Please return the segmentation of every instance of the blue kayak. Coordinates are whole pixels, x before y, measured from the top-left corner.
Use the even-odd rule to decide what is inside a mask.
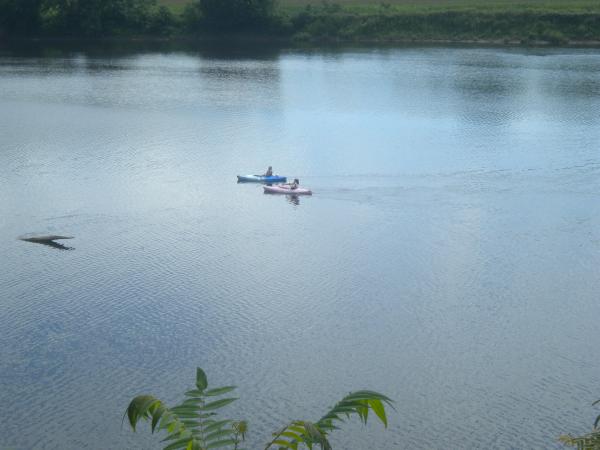
[[[238,182],[254,182],[269,183],[286,182],[288,178],[281,176],[275,175],[271,176],[255,175],[242,175],[244,176],[237,175]]]

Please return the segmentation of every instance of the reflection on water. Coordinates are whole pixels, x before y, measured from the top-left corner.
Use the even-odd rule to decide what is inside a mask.
[[[73,247],[69,247],[51,240],[38,240],[20,239],[20,240],[28,242],[33,243],[44,245],[55,249],[62,250],[72,250],[76,249]]]
[[[31,234],[26,234],[19,237],[18,240],[31,243],[39,244],[51,247],[56,249],[63,250],[74,250],[74,248],[66,246],[55,241],[58,240],[68,240],[73,239],[73,237],[53,234],[47,235],[41,235],[34,233],[29,233]]]
[[[48,43],[41,41],[29,41],[13,42],[9,44],[0,43],[0,51],[3,57],[14,56],[20,58],[43,58],[48,64],[64,58],[70,58],[77,55],[87,58],[92,64],[102,58],[106,63],[110,60],[117,61],[121,58],[138,57],[142,55],[181,54],[204,59],[227,60],[238,60],[243,59],[256,61],[261,60],[275,60],[281,55],[281,49],[279,45],[266,42],[257,45],[251,42],[237,41],[233,44],[225,40],[199,43],[187,42],[159,41],[106,41],[88,42],[66,41],[59,43]]]
[[[286,195],[288,202],[294,205],[294,206],[298,206],[300,203],[300,197],[297,195]]]
[[[267,192],[265,190],[264,194],[268,196],[277,197],[281,197],[285,198],[288,202],[295,206],[301,205],[300,204],[300,196],[298,195],[290,194],[286,194]]]
[[[202,46],[167,42],[50,47],[38,43],[0,49],[0,246],[0,402],[10,414],[3,419],[1,448],[81,448],[79,430],[85,430],[89,448],[161,448],[152,436],[120,430],[120,416],[131,396],[149,391],[171,401],[187,387],[199,364],[216,384],[239,384],[242,398],[234,415],[251,420],[248,448],[261,448],[272,431],[297,417],[316,417],[350,389],[375,388],[398,401],[387,431],[369,427],[335,437],[335,447],[353,450],[372,448],[553,448],[559,433],[578,430],[589,421],[588,405],[600,380],[600,363],[590,358],[599,339],[600,195],[600,54],[595,50],[436,48],[283,49],[269,46]],[[233,176],[271,165],[319,193],[308,199],[263,195],[263,184],[235,184]],[[77,236],[77,252],[54,252],[13,239],[32,228],[47,236],[65,229]],[[22,423],[35,425],[22,434]]]

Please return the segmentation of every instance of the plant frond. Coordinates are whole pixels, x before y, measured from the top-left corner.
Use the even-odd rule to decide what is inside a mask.
[[[316,423],[304,421],[294,421],[273,435],[274,439],[266,446],[265,450],[278,446],[284,449],[297,450],[302,443],[310,449],[317,444],[323,450],[330,450],[331,446],[327,438],[329,432],[339,429],[336,423],[340,423],[353,416],[358,416],[363,423],[367,423],[369,411],[373,412],[380,422],[387,428],[387,421],[386,406],[393,407],[393,402],[389,397],[374,391],[363,390],[350,393],[341,400]]]
[[[216,411],[234,402],[238,398],[224,398],[218,399],[217,397],[232,391],[235,386],[227,386],[208,390],[208,381],[203,369],[197,368],[196,375],[196,389],[185,392],[187,398],[180,404],[170,408],[157,398],[149,395],[142,395],[134,398],[130,403],[125,413],[133,430],[136,431],[136,425],[142,420],[151,420],[151,432],[166,430],[165,446],[164,450],[176,450],[180,449],[197,450],[204,450],[235,446],[245,437],[246,422],[234,422],[230,420],[215,420]]]
[[[303,444],[310,448],[315,445],[319,445],[322,450],[330,450],[331,446],[327,438],[326,433],[315,424],[305,421],[294,421],[275,433],[273,440],[264,448],[267,450],[276,446],[280,448],[298,449],[299,445]]]
[[[196,386],[198,390],[203,391],[208,387],[208,382],[207,377],[205,373],[202,369],[198,367],[197,369],[196,380]]]
[[[237,398],[224,398],[226,399],[222,399],[218,400],[205,404],[199,408],[200,410],[207,411],[218,409],[219,409],[237,400]]]
[[[557,439],[565,445],[578,448],[576,450],[600,450],[600,430],[598,426],[600,422],[600,414],[595,419],[592,432],[581,436],[562,435]],[[600,403],[600,400],[597,400],[591,404],[594,406]]]
[[[245,421],[234,421],[227,419],[217,419],[217,411],[238,399],[234,397],[217,398],[233,391],[236,386],[230,386],[208,389],[208,380],[203,370],[197,367],[195,388],[185,393],[186,400],[176,406],[168,407],[160,400],[150,395],[141,395],[134,398],[125,412],[123,421],[126,415],[134,432],[138,423],[143,420],[151,420],[151,431],[166,431],[166,437],[161,441],[165,443],[164,450],[207,450],[233,447],[233,450],[242,450],[237,446],[244,440],[248,427]],[[363,423],[367,423],[370,411],[387,428],[387,407],[393,408],[393,401],[388,397],[377,392],[364,390],[353,392],[343,398],[317,422],[302,421],[294,420],[274,434],[273,440],[266,445],[265,450],[274,448],[296,450],[302,448],[328,450],[332,449],[327,434],[340,428],[337,426],[352,416],[357,416]],[[584,447],[579,445],[579,439],[600,443],[600,431],[595,429],[594,433],[581,438],[566,436],[560,437],[561,441],[569,445],[575,445],[580,449],[589,449],[600,450],[600,446],[596,447]]]
[[[225,387],[210,389],[211,390],[206,390],[204,393],[205,396],[215,396],[222,395],[229,392],[233,391],[237,387],[235,386],[225,386]]]
[[[322,430],[332,430],[336,428],[334,422],[344,422],[345,418],[349,418],[353,415],[357,415],[363,423],[367,422],[369,410],[373,411],[377,418],[387,427],[387,422],[386,405],[393,408],[393,402],[389,397],[374,391],[363,390],[354,392],[347,395],[340,401],[316,423]]]
[[[563,435],[559,437],[559,441],[565,445],[572,447],[576,447],[579,450],[600,450],[600,431],[594,431],[594,432],[581,436],[577,436]]]

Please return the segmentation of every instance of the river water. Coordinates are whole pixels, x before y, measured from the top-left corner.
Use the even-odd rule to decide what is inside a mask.
[[[293,418],[314,419],[350,390],[369,388],[386,393],[396,401],[387,431],[374,422],[365,428],[353,422],[332,437],[336,449],[558,448],[557,435],[588,431],[597,412],[590,404],[600,396],[600,360],[596,357],[600,326],[600,50],[438,47],[317,49],[213,48],[49,48],[41,47],[0,50],[0,359],[1,449],[159,449],[158,440],[145,429],[135,434],[120,422],[130,398],[146,391],[173,403],[193,384],[196,365],[205,368],[212,385],[238,384],[240,400],[225,412],[250,421],[248,448],[260,448],[281,425]],[[296,199],[264,194],[257,184],[236,184],[236,175],[262,172],[270,164],[278,174],[299,178],[315,195]],[[16,240],[29,233],[72,235],[68,251]]]

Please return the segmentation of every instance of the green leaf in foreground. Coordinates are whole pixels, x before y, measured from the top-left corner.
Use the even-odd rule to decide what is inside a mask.
[[[166,431],[167,435],[163,440],[165,444],[164,450],[176,450],[180,449],[193,450],[225,449],[240,450],[239,445],[245,438],[248,429],[247,422],[218,417],[218,411],[236,401],[235,397],[217,398],[234,390],[234,385],[208,389],[209,383],[204,371],[198,367],[196,374],[196,388],[185,393],[186,399],[179,405],[169,407],[160,400],[150,395],[137,396],[130,403],[126,411],[130,426],[135,432],[138,422],[150,420],[152,432],[159,431]],[[386,428],[388,424],[386,406],[391,406],[392,402],[388,397],[373,391],[357,391],[346,396],[321,418],[318,422],[302,421],[293,421],[274,434],[273,439],[264,447],[297,450],[302,448],[328,450],[332,448],[327,434],[339,429],[338,425],[351,416],[358,416],[365,424],[370,410]]]

